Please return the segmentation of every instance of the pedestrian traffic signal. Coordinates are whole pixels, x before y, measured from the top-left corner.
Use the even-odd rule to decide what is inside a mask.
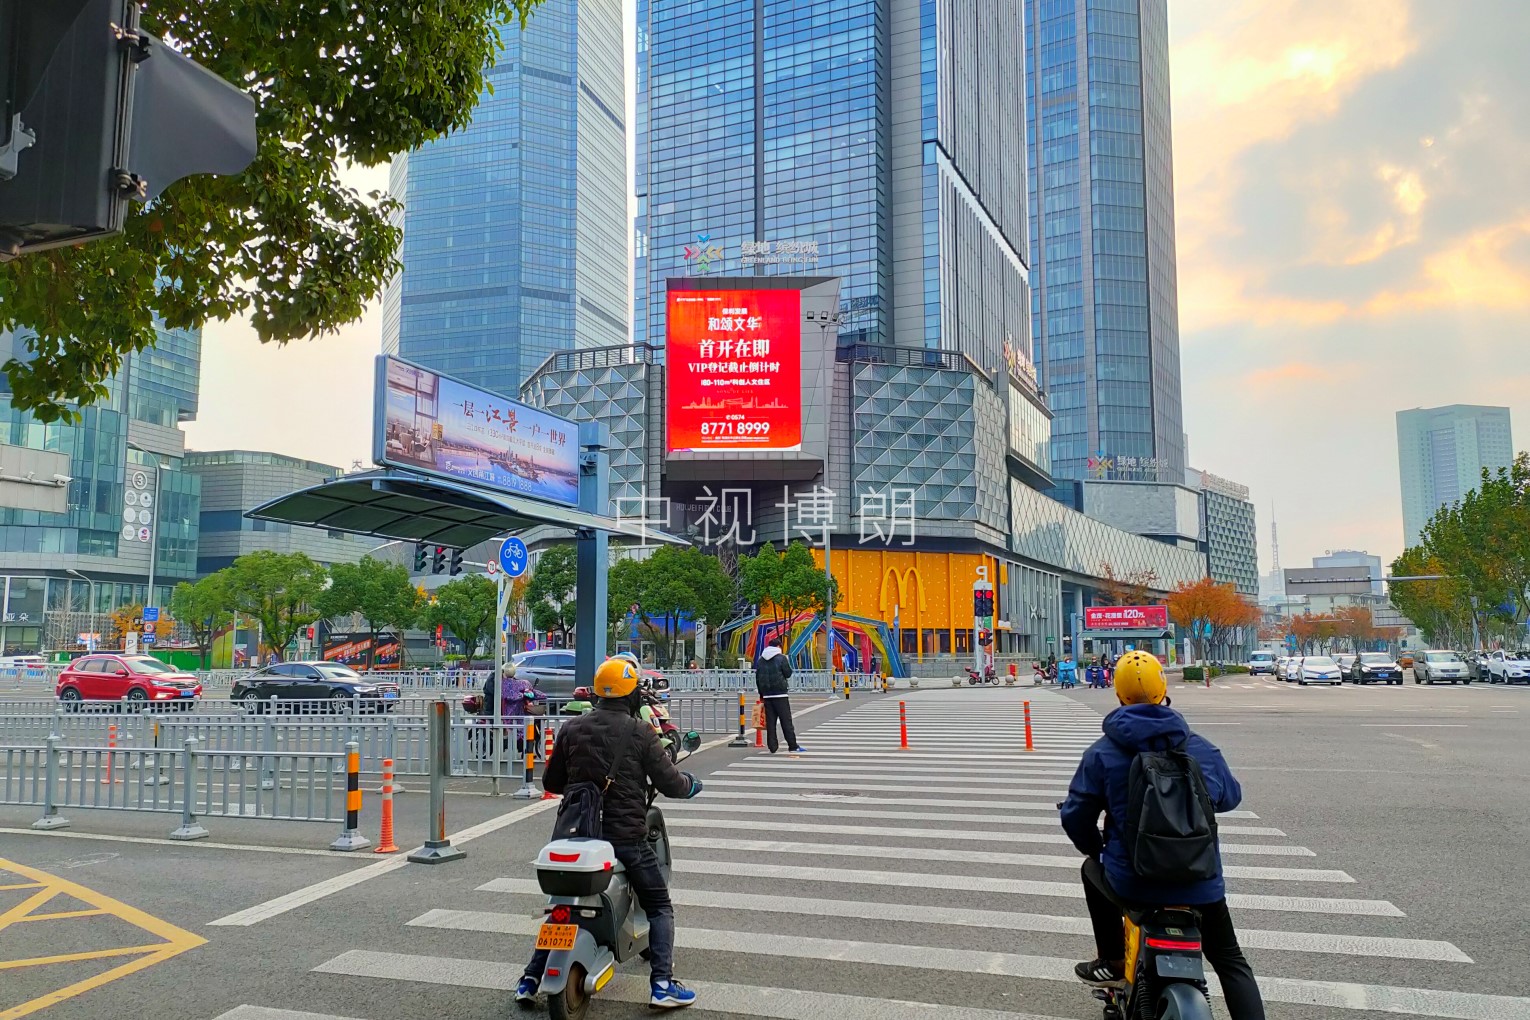
[[[417,574],[425,571],[429,562],[429,547],[423,543],[416,543],[414,549],[413,572]]]
[[[992,631],[986,630],[979,630],[978,640],[981,647],[992,647],[994,640]]]
[[[0,262],[25,252],[73,244],[120,232],[131,201],[150,202],[177,180],[198,173],[238,174],[256,156],[256,112],[253,98],[139,28],[139,4],[133,0],[0,0],[0,122]]]
[[[455,549],[451,551],[450,561],[449,576],[457,576],[463,570],[463,562],[464,552],[460,549]]]
[[[439,574],[444,570],[446,565],[446,547],[436,546],[433,552],[431,564],[431,574]]]

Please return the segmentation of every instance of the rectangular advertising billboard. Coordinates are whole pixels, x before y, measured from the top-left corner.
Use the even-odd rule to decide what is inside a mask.
[[[760,290],[672,290],[668,293],[666,371],[667,451],[700,452],[797,451],[802,445],[801,345],[801,292],[794,289]]]
[[[1091,631],[1126,630],[1145,630],[1164,631],[1169,628],[1168,608],[1161,605],[1143,606],[1087,607],[1084,611],[1084,628]]]
[[[374,459],[380,464],[424,472],[510,493],[575,507],[578,501],[578,428],[573,422],[383,354],[377,360],[377,420],[374,430]]]

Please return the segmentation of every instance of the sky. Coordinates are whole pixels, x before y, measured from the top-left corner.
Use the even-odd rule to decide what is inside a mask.
[[[1180,327],[1185,419],[1192,465],[1251,486],[1260,523],[1260,572],[1270,569],[1270,511],[1279,523],[1282,566],[1299,566],[1328,549],[1364,548],[1389,560],[1403,548],[1394,415],[1399,409],[1457,403],[1509,406],[1522,449],[1530,433],[1530,73],[1522,44],[1530,35],[1530,2],[1506,0],[1170,0]],[[212,323],[204,330],[201,412],[186,430],[193,449],[267,449],[341,465],[370,461],[371,361],[380,347],[380,304],[333,336],[280,348],[260,346],[246,322]],[[386,167],[351,170],[349,181],[362,191],[386,187]],[[297,413],[248,413],[252,391]]]

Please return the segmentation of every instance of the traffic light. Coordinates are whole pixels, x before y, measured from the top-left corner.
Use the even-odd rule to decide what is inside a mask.
[[[417,574],[424,572],[429,562],[429,547],[423,543],[416,543],[414,549],[413,572]]]
[[[464,552],[460,549],[455,549],[451,551],[450,561],[449,576],[457,576],[463,570],[463,562]]]
[[[0,241],[0,262],[26,252],[79,243],[120,232],[130,201],[150,202],[175,181],[199,173],[238,174],[257,154],[254,99],[139,28],[139,5],[133,0],[0,0]]]
[[[984,629],[979,631],[978,640],[981,647],[987,648],[993,646],[993,632],[988,630]]]
[[[974,616],[978,618],[993,617],[995,608],[994,593],[993,589],[974,589]]]
[[[431,564],[431,574],[439,574],[445,569],[446,561],[446,547],[436,546],[433,553]]]

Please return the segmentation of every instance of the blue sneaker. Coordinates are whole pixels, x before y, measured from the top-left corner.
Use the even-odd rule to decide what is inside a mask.
[[[677,981],[672,980],[665,982],[651,982],[650,1009],[676,1009],[691,1006],[697,999],[696,993],[686,988]]]
[[[790,752],[796,754],[807,753],[807,748],[800,746],[790,748]]]
[[[517,1004],[524,1009],[534,1008],[536,997],[539,993],[540,981],[532,976],[523,976],[516,989],[514,999]]]

